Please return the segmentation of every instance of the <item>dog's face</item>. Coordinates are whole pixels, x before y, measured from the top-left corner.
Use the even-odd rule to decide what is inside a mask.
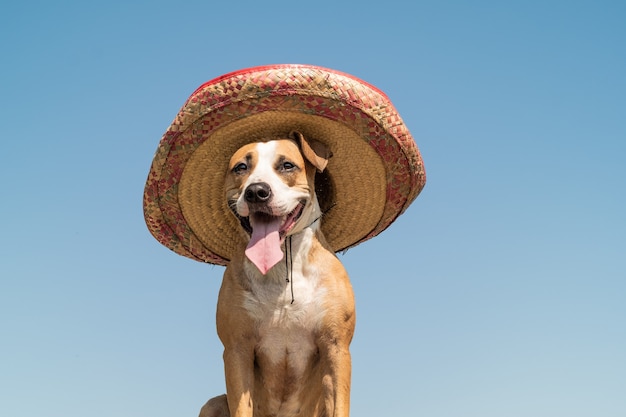
[[[280,139],[249,144],[236,151],[230,160],[225,184],[226,196],[228,205],[239,220],[243,228],[251,237],[246,250],[246,255],[258,268],[264,274],[283,257],[281,245],[287,235],[299,232],[308,226],[320,213],[314,186],[315,170],[323,170],[327,163],[326,148],[318,143],[314,151],[301,134],[294,132],[290,139]]]
[[[230,161],[226,181],[226,196],[229,206],[240,219],[244,228],[251,234],[253,223],[266,223],[276,219],[281,219],[280,232],[282,237],[292,230],[302,215],[305,208],[309,207],[314,197],[313,186],[307,178],[307,164],[297,144],[288,138],[266,142],[259,142],[246,145],[235,152]]]

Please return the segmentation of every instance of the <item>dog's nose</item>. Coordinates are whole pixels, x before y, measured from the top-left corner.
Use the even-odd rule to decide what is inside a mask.
[[[272,194],[270,186],[266,183],[262,182],[250,184],[247,188],[244,195],[245,199],[248,203],[262,203],[266,202],[270,199]]]

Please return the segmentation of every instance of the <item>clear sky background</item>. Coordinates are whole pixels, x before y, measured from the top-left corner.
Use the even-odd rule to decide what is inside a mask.
[[[357,331],[353,343],[352,416],[503,417],[624,417],[626,412],[626,3],[622,1],[386,1],[380,2],[182,1],[41,1],[5,2],[0,8],[0,220],[0,417],[138,417],[195,416],[206,399],[224,392],[222,348],[215,331],[214,311],[223,268],[204,265],[174,254],[154,240],[145,227],[142,210],[143,187],[157,143],[185,100],[200,84],[221,74],[251,66],[276,63],[308,63],[352,73],[386,92],[412,132],[424,157],[428,183],[416,202],[386,232],[340,256],[352,278],[358,307]]]

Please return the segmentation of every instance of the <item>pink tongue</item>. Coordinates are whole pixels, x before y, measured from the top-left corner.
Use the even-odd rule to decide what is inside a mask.
[[[279,231],[281,223],[281,218],[274,218],[269,221],[255,221],[254,216],[250,216],[250,220],[253,231],[250,241],[245,252],[246,256],[257,266],[261,273],[265,275],[269,269],[283,259],[283,254],[280,248],[280,242]]]

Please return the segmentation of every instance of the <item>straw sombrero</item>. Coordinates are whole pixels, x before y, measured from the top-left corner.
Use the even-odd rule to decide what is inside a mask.
[[[241,229],[239,222],[227,206],[223,182],[230,156],[239,148],[248,143],[269,138],[284,137],[295,130],[330,147],[333,155],[324,173],[318,174],[316,190],[323,211],[322,230],[328,242],[335,251],[345,250],[377,235],[388,227],[415,199],[425,184],[425,172],[419,151],[411,135],[386,95],[376,88],[350,75],[320,67],[305,65],[274,65],[246,69],[224,75],[200,86],[188,99],[159,143],[148,177],[144,194],[144,213],[148,229],[158,241],[175,252],[199,261],[226,266],[235,248],[246,244],[248,237]]]

